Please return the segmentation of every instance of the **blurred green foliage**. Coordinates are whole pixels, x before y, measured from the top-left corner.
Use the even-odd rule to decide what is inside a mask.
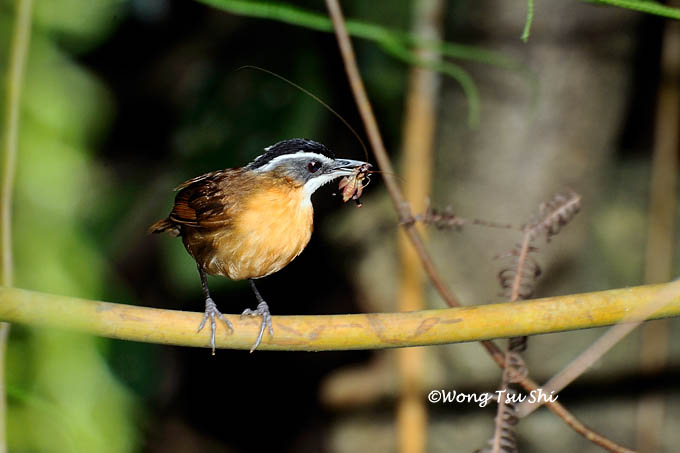
[[[57,2],[35,1],[33,26],[23,95],[15,203],[14,234],[16,285],[37,290],[93,298],[102,298],[107,265],[100,252],[100,244],[83,228],[93,214],[88,207],[99,179],[107,176],[93,160],[93,150],[111,120],[112,108],[107,91],[94,77],[74,62],[72,54],[97,44],[111,29],[111,14],[122,14],[120,0],[70,0]],[[8,354],[7,377],[9,392],[8,434],[10,451],[53,451],[118,452],[133,450],[138,437],[135,397],[113,375],[105,359],[108,341],[78,334],[15,326],[12,331]],[[4,1],[0,10],[0,32],[4,37],[13,24],[13,2]],[[5,44],[2,50],[2,74],[5,78],[8,50]]]

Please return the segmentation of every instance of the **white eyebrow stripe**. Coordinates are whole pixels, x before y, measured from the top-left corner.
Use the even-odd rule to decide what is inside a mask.
[[[310,152],[297,152],[299,153],[287,154],[281,155],[276,157],[266,164],[260,167],[255,169],[254,171],[262,172],[272,170],[286,161],[293,160],[315,159],[320,161],[323,163],[328,165],[333,163],[333,159],[321,154]]]

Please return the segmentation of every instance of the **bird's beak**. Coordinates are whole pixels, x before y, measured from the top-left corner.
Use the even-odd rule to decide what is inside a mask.
[[[331,167],[330,172],[331,173],[338,176],[348,176],[353,174],[356,169],[366,164],[369,168],[373,166],[369,163],[361,161],[346,159],[335,159],[334,165]]]

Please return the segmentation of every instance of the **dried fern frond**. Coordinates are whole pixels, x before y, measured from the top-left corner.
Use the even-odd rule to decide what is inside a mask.
[[[510,383],[517,383],[522,381],[528,374],[528,369],[525,364],[525,363],[520,354],[526,347],[527,342],[526,341],[527,337],[517,337],[509,339],[509,348],[505,355],[505,373],[507,373],[506,380]],[[513,343],[519,349],[517,350],[513,350]]]
[[[551,238],[559,233],[564,226],[570,222],[579,211],[581,206],[581,196],[571,190],[565,193],[557,193],[551,200],[540,205],[537,218],[530,224],[525,227],[525,231],[533,236],[543,233],[546,235],[546,242],[550,242]]]
[[[430,207],[428,199],[428,206],[425,213],[414,216],[415,222],[421,222],[427,225],[432,225],[439,230],[448,229],[452,229],[457,231],[461,231],[464,225],[468,224],[502,229],[520,229],[523,227],[518,227],[514,225],[478,219],[469,219],[457,216],[449,205],[443,210]]]
[[[541,275],[542,271],[539,265],[531,255],[538,248],[531,246],[518,245],[514,249],[498,258],[505,258],[508,262],[507,267],[503,268],[497,275],[501,287],[503,291],[502,295],[509,301],[514,301],[528,299],[533,295],[537,278]]]
[[[533,244],[538,234],[545,234],[547,243],[571,220],[580,209],[580,195],[570,191],[565,194],[557,194],[549,201],[540,205],[538,213],[532,221],[522,227],[523,235],[523,242],[501,257],[509,259],[509,264],[498,273],[498,278],[505,297],[511,302],[527,299],[533,295],[537,279],[541,273],[541,268],[532,255],[538,250]],[[511,453],[518,452],[514,429],[517,419],[514,403],[500,399],[496,419],[494,435],[489,441],[489,445],[478,452],[483,453]],[[505,353],[505,364],[500,387],[508,391],[504,396],[513,394],[509,385],[520,382],[528,376],[528,370],[521,356],[527,345],[527,336],[510,338]]]
[[[493,437],[490,438],[486,447],[476,450],[475,453],[519,453],[519,450],[514,429],[518,421],[515,404],[507,399],[510,395],[517,393],[512,389],[505,386],[505,392],[498,402],[499,406],[495,420],[495,429]]]
[[[560,232],[563,227],[570,222],[580,209],[581,203],[581,196],[572,191],[565,193],[558,193],[549,201],[540,205],[538,214],[534,220],[523,227],[524,237],[522,243],[505,255],[511,259],[510,265],[499,272],[498,276],[500,284],[504,292],[503,294],[510,302],[529,298],[533,295],[536,281],[541,273],[540,267],[531,254],[538,250],[533,244],[534,239],[540,234],[545,234],[546,242],[550,242],[551,238]]]
[[[446,229],[452,229],[457,231],[461,231],[463,226],[469,222],[467,219],[461,218],[455,215],[450,207],[445,208],[443,212],[437,209],[429,207],[429,202],[425,213],[414,216],[415,222],[421,222],[427,225],[432,225],[439,230]]]
[[[514,337],[509,339],[509,344],[508,346],[510,351],[518,353],[526,350],[527,346],[527,336],[520,337]]]

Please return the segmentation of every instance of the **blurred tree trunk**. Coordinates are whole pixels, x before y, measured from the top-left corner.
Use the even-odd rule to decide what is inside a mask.
[[[670,20],[665,26],[661,66],[661,76],[657,102],[655,139],[650,181],[649,214],[645,266],[645,283],[667,282],[672,279],[674,247],[676,236],[675,224],[677,200],[677,176],[678,166],[680,111],[680,23]],[[649,392],[642,396],[639,402],[637,414],[637,447],[639,451],[653,453],[661,450],[663,435],[665,404],[666,395]],[[667,367],[671,320],[649,322],[642,327],[640,358],[642,372],[650,375],[660,373]]]

